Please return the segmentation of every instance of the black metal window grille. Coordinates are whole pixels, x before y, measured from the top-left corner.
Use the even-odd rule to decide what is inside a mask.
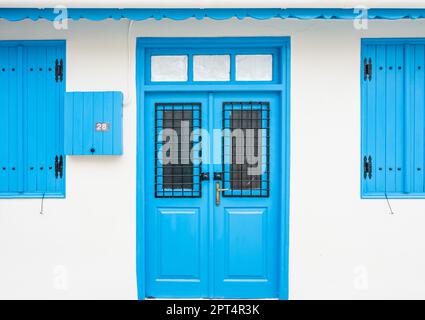
[[[201,197],[202,193],[200,176],[201,172],[201,160],[202,156],[201,151],[194,147],[195,144],[200,146],[201,138],[201,103],[155,103],[155,110],[155,197],[162,198],[188,198]]]
[[[226,190],[222,192],[224,197],[269,197],[270,191],[270,170],[269,166],[270,158],[270,106],[269,102],[225,102],[223,105],[223,133],[222,154],[223,186]]]

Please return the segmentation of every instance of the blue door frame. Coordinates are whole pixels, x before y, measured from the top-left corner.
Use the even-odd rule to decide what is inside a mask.
[[[279,147],[281,151],[279,157],[281,163],[282,174],[278,179],[280,184],[279,193],[282,200],[280,213],[278,217],[279,231],[276,248],[277,270],[276,275],[277,295],[279,299],[288,299],[288,267],[289,245],[289,186],[290,118],[289,97],[290,61],[289,38],[263,37],[251,37],[247,38],[138,38],[137,43],[137,63],[136,70],[138,119],[137,134],[137,237],[137,272],[138,294],[139,299],[146,299],[147,271],[147,229],[146,218],[147,198],[146,179],[149,169],[145,162],[145,151],[148,145],[146,139],[150,139],[145,132],[146,111],[145,106],[148,102],[148,96],[160,95],[167,92],[175,92],[193,94],[209,93],[209,104],[213,105],[212,94],[250,93],[254,92],[265,93],[269,95],[276,95],[281,103],[280,119],[281,127],[280,133],[282,137]],[[150,70],[150,55],[173,54],[184,52],[189,55],[198,52],[213,54],[228,52],[234,60],[235,53],[266,53],[263,48],[269,48],[276,59],[273,67],[275,76],[271,82],[238,82],[233,78],[226,83],[216,82],[194,82],[190,72],[187,83],[151,83],[148,74]],[[209,112],[212,113],[212,107]],[[249,293],[246,297],[250,297]]]

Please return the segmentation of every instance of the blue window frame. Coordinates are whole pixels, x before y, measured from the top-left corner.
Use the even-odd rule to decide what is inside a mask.
[[[364,39],[362,43],[362,143],[361,166],[362,198],[425,198],[424,176],[425,170],[425,39]]]
[[[0,45],[0,110],[0,198],[7,198],[64,197],[65,158],[63,154],[63,103],[65,83],[65,42],[59,41],[2,41]]]
[[[233,39],[234,43],[229,37],[229,41],[223,41],[219,43],[211,39],[210,44],[207,44],[205,39],[199,43],[195,43],[189,47],[180,45],[169,38],[164,38],[163,44],[157,44],[155,38],[149,40],[155,44],[155,47],[146,49],[145,70],[144,81],[147,86],[154,85],[183,85],[181,84],[190,85],[252,85],[261,84],[265,85],[276,84],[281,84],[283,80],[283,76],[280,71],[282,64],[282,59],[281,48],[271,46],[265,47],[261,47],[261,43],[267,43],[257,38],[253,38],[254,41],[259,40],[259,43],[247,43]],[[224,81],[208,81],[196,80],[194,76],[194,57],[206,55],[228,55],[230,61],[229,68],[229,79]],[[181,81],[152,81],[152,57],[161,57],[159,56],[172,57],[186,57],[187,61],[187,77]],[[259,55],[271,56],[271,74],[272,72],[271,80],[237,80],[237,56],[257,56]]]

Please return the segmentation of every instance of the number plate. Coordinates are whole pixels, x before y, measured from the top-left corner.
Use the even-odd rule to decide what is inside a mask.
[[[106,122],[97,122],[95,128],[96,132],[106,132],[110,131],[110,123]]]

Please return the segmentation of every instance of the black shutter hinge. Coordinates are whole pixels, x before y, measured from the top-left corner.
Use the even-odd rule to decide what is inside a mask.
[[[57,180],[59,173],[59,160],[57,155],[55,158],[55,177]]]
[[[58,82],[62,82],[63,80],[63,59],[56,59],[55,66],[55,81]]]
[[[365,157],[367,156],[364,156],[363,161],[363,175],[364,179],[368,178],[371,179],[372,177],[372,158],[371,156]]]
[[[63,157],[62,155],[60,156],[56,156],[55,159],[55,176],[57,180],[59,178],[57,177],[63,178]]]
[[[61,154],[59,161],[59,174],[60,178],[63,178],[63,157]]]
[[[372,62],[371,58],[367,59],[368,58],[364,58],[364,78],[365,82],[367,80],[371,81],[372,79]]]

